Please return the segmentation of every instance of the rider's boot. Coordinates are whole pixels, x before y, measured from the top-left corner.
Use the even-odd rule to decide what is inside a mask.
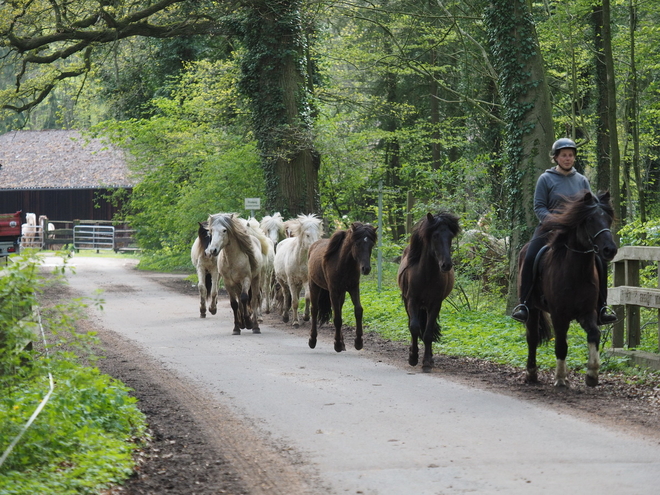
[[[617,315],[606,305],[605,305],[600,308],[598,320],[598,325],[605,325],[615,323],[618,319]]]
[[[526,323],[528,319],[529,315],[529,310],[526,301],[520,304],[514,308],[512,314],[512,318],[522,323]]]

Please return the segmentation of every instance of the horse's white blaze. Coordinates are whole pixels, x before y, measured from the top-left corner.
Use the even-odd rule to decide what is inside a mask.
[[[555,386],[558,387],[564,387],[568,386],[567,377],[567,369],[565,360],[557,359],[556,363]]]

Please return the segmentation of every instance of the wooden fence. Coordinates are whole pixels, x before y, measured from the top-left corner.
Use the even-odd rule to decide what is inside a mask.
[[[658,344],[660,348],[660,247],[622,246],[613,261],[614,269],[614,287],[608,290],[608,301],[613,307],[619,317],[619,321],[614,324],[612,334],[612,347],[616,349],[626,347],[630,350],[635,349],[641,342],[640,307],[653,308],[658,310],[658,321],[657,332]],[[640,287],[640,264],[646,262],[657,263],[658,283],[658,288],[646,288]],[[660,355],[644,355],[641,364],[657,367],[660,362]]]

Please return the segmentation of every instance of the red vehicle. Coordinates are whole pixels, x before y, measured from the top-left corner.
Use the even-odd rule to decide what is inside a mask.
[[[19,252],[19,244],[21,233],[21,211],[14,213],[0,213],[0,257],[4,257]]]

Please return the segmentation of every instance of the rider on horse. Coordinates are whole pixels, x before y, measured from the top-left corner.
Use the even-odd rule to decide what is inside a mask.
[[[552,145],[551,156],[556,166],[548,169],[539,177],[536,186],[534,198],[534,210],[540,222],[529,244],[521,271],[520,304],[513,309],[512,318],[523,323],[527,321],[529,314],[529,304],[533,296],[534,274],[534,264],[537,254],[546,244],[550,231],[543,228],[542,223],[546,216],[557,211],[563,204],[566,198],[570,198],[583,191],[591,191],[590,185],[586,177],[576,171],[573,166],[576,158],[577,148],[575,142],[567,138],[560,138]],[[607,306],[606,302],[607,286],[607,278],[604,260],[599,259],[598,268],[599,272],[600,290],[599,302],[600,306],[598,324],[608,324],[616,321],[617,317]]]

